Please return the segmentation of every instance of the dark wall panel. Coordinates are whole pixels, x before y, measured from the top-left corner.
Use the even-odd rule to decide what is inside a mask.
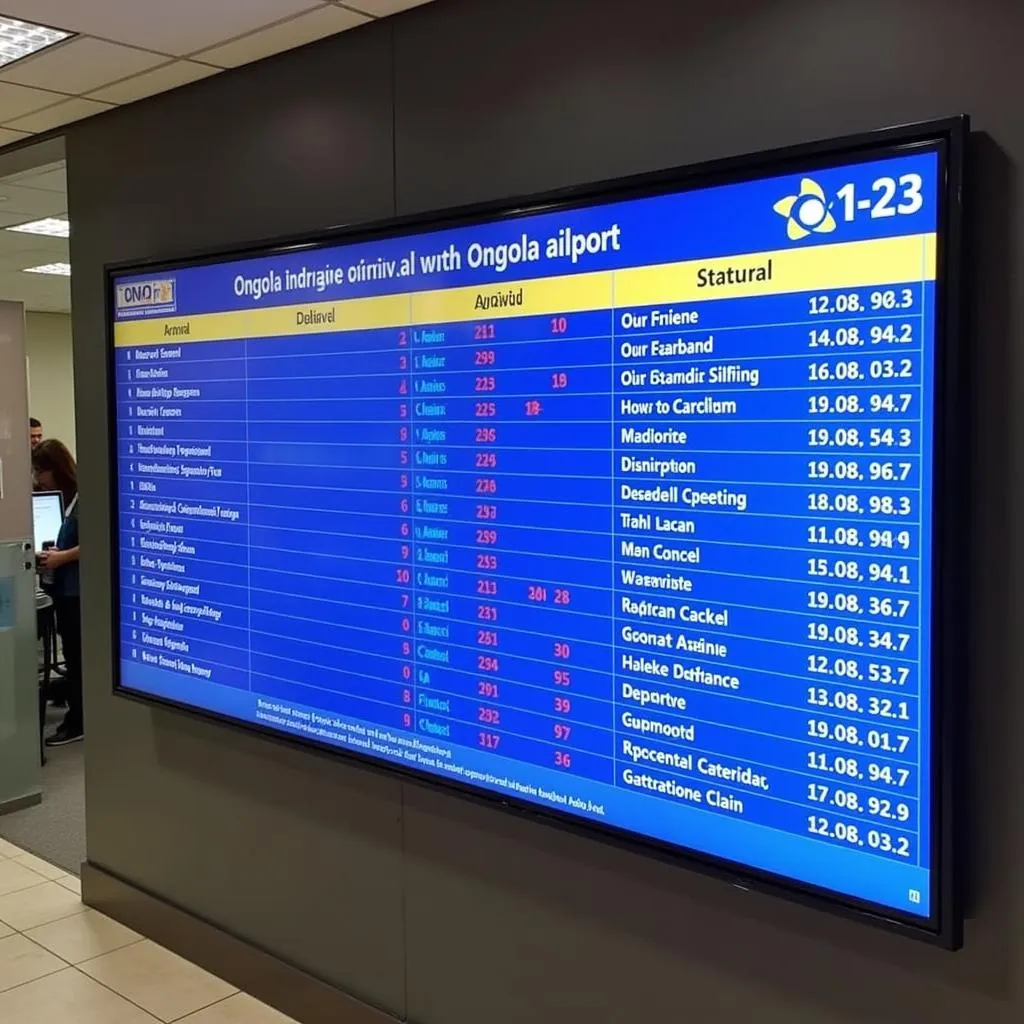
[[[1023,1014],[1024,910],[1009,899],[1015,885],[1008,858],[1024,856],[1021,822],[1004,811],[1024,803],[1023,784],[1006,773],[1013,726],[1024,727],[1024,706],[1007,681],[1019,677],[1021,651],[1004,633],[1019,613],[1018,581],[1006,559],[1011,456],[1020,458],[1020,422],[1009,418],[1009,362],[1019,360],[1024,300],[1019,168],[1024,158],[1024,125],[1018,113],[1024,78],[1011,49],[1024,30],[1021,6],[1004,2],[783,0],[718,3],[523,0],[483,4],[453,0],[396,23],[396,194],[400,213],[533,191],[967,111],[983,134],[974,147],[971,288],[977,318],[970,345],[977,402],[970,439],[973,473],[972,601],[976,613],[970,686],[972,748],[970,816],[975,911],[965,951],[953,957],[694,877],[432,794],[413,792],[406,799],[408,1001],[411,1018],[439,1024],[472,1024],[485,1008],[492,1023],[677,1019],[828,1024],[851,1021],[1008,1021]]]
[[[397,204],[401,214],[519,194],[876,128],[888,124],[975,110],[983,116],[996,98],[1020,94],[1012,41],[1002,31],[1014,31],[1018,5],[999,0],[965,4],[952,0],[868,0],[847,5],[838,0],[734,0],[718,3],[689,0],[527,0],[480,3],[473,0],[443,0],[396,22],[396,130]]]
[[[68,131],[68,162],[75,167],[68,191],[82,229],[94,249],[103,244],[102,258],[122,260],[181,253],[390,216],[393,210],[391,35],[389,26],[381,24],[213,78],[90,121]]]
[[[1017,1023],[1024,1018],[1023,782],[1011,756],[1024,729],[1021,553],[1009,530],[1024,514],[1021,489],[1024,291],[1024,218],[1019,193],[1024,151],[1024,71],[1015,51],[1024,33],[1024,7],[1009,0],[742,0],[716,4],[674,0],[439,0],[394,20],[74,126],[68,138],[76,357],[85,540],[89,856],[94,862],[370,1000],[423,1024],[697,1021],[796,1024]],[[440,794],[190,719],[109,697],[109,649],[102,264],[379,217],[522,193],[962,111],[974,115],[968,281],[972,299],[971,366],[969,584],[969,754],[957,769],[967,782],[971,912],[965,951],[953,956],[787,903],[736,891],[720,883]]]
[[[103,266],[109,261],[167,256],[343,222],[387,217],[393,211],[390,28],[382,24],[148,101],[70,129],[67,142],[72,239],[74,324],[83,508],[87,708],[88,851],[91,861],[378,1005],[401,1014],[404,1008],[400,863],[400,788],[392,780],[109,695],[111,677],[105,433]]]

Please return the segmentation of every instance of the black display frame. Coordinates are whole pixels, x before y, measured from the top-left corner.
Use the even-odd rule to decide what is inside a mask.
[[[741,889],[766,892],[948,949],[959,949],[963,940],[962,830],[960,823],[964,758],[963,716],[968,639],[964,636],[966,559],[963,551],[965,452],[963,333],[963,195],[969,116],[959,115],[541,193],[360,224],[341,225],[314,232],[167,257],[109,263],[104,266],[107,363],[107,395],[112,691],[118,697],[179,712],[460,796],[717,877]],[[385,760],[123,686],[120,664],[119,494],[114,331],[115,277],[308,250],[642,197],[666,192],[695,190],[765,177],[859,163],[922,149],[937,151],[941,160],[936,258],[935,331],[931,664],[932,674],[931,915],[927,920],[790,878],[410,768]]]

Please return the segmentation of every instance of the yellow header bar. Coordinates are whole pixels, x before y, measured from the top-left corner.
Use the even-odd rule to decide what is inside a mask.
[[[416,326],[432,324],[480,320],[485,321],[500,318],[609,309],[613,306],[613,272],[609,271],[510,282],[500,285],[469,286],[437,291],[411,293],[412,324]]]
[[[652,266],[384,296],[190,316],[117,322],[113,328],[116,347],[317,334],[497,319],[529,315],[554,315],[581,311],[872,286],[934,279],[936,271],[936,235],[932,233],[773,251]]]
[[[615,308],[644,305],[747,297],[805,291],[874,286],[902,282],[934,279],[936,262],[934,233],[784,250],[615,271]]]
[[[190,316],[117,322],[114,329],[116,347],[123,347],[297,335],[304,335],[408,325],[410,321],[410,296],[403,294],[292,306],[283,306],[254,310],[223,312]]]

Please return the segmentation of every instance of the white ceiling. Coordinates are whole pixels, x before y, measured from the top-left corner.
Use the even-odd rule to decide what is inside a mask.
[[[68,41],[0,69],[0,146],[71,122],[220,72],[425,3],[431,0],[159,0],[0,0],[0,14],[79,33]]]
[[[0,69],[0,147],[80,119],[357,26],[431,1],[428,0],[181,0],[0,0],[0,14],[79,33],[72,39]],[[69,260],[67,240],[6,231],[7,226],[52,216],[67,216],[65,167],[61,161],[0,178],[0,299],[23,301],[29,310],[64,312],[71,310],[68,278],[24,273],[26,267]]]
[[[66,187],[64,162],[36,167],[0,180],[0,299],[22,301],[29,310],[57,312],[70,312],[70,290],[68,277],[25,273],[24,268],[50,263],[69,261],[68,240],[4,230],[7,226],[44,218],[66,216]]]

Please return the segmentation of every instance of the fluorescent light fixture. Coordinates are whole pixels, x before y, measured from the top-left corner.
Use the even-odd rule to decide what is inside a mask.
[[[69,237],[69,221],[65,218],[46,218],[8,227],[7,230],[18,232],[64,238]]]
[[[71,268],[69,263],[51,263],[28,268],[24,268],[23,272],[39,274],[66,276],[71,276]]]
[[[0,66],[5,66],[70,38],[74,33],[17,20],[6,16],[0,16]]]

